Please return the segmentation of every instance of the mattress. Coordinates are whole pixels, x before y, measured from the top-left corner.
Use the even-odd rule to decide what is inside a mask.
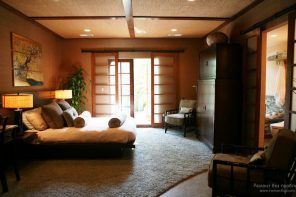
[[[129,143],[133,143],[136,138],[136,126],[135,121],[132,117],[128,117],[122,126],[117,128],[109,128],[108,123],[110,118],[106,117],[93,117],[85,127],[81,128],[70,127],[66,127],[59,129],[47,129],[43,131],[29,130],[26,132],[37,132],[37,139],[36,144],[70,144],[89,143],[93,144],[94,143],[120,143],[124,144]]]

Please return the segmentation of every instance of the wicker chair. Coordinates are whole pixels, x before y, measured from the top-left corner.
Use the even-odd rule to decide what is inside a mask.
[[[290,196],[292,192],[272,192],[271,189],[284,189],[282,188],[264,188],[262,187],[276,185],[282,186],[283,184],[290,185],[295,185],[296,180],[296,133],[289,130],[285,130],[283,129],[275,136],[266,149],[262,148],[250,148],[233,145],[222,145],[222,153],[215,154],[210,165],[208,175],[208,184],[212,189],[212,196],[222,196],[226,195],[237,196]],[[264,150],[263,154],[264,161],[262,158],[260,163],[250,163],[250,159],[254,153],[260,150]],[[262,189],[267,189],[267,191],[262,191]]]
[[[196,105],[196,101],[194,100],[181,100],[179,105],[179,109],[175,109],[167,110],[164,115],[164,121],[165,133],[166,133],[168,128],[171,127],[179,127],[183,128],[184,132],[184,137],[186,137],[187,128],[190,126],[194,125],[196,120],[196,111],[195,107]]]

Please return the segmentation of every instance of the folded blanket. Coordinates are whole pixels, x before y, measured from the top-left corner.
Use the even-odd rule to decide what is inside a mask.
[[[108,124],[109,128],[115,128],[119,127],[125,122],[126,118],[126,114],[122,113],[119,113],[117,114],[109,120]]]
[[[83,112],[82,112],[79,116],[74,119],[74,127],[79,128],[81,128],[87,125],[87,124],[91,118],[91,116],[90,112],[86,111],[85,111]]]

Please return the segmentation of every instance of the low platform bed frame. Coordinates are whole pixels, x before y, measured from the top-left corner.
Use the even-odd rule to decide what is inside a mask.
[[[36,139],[37,135],[33,133],[28,133],[24,132],[19,141],[18,146],[18,150],[20,150],[20,156],[34,158],[60,158],[91,157],[119,157],[123,155],[124,151],[135,148],[134,142],[124,144],[120,143],[50,143],[42,144],[36,143],[35,139]]]

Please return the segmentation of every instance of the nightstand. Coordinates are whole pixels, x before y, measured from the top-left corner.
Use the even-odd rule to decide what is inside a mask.
[[[12,162],[14,166],[15,175],[17,180],[19,181],[20,177],[18,168],[16,160],[16,135],[18,130],[18,126],[16,125],[8,125],[6,124],[7,120],[7,117],[2,117],[0,114],[0,124],[1,122],[0,129],[0,154],[1,158],[0,159],[0,175],[3,193],[8,191],[7,181],[5,173],[5,165],[7,157],[4,156],[8,156],[12,158]]]

